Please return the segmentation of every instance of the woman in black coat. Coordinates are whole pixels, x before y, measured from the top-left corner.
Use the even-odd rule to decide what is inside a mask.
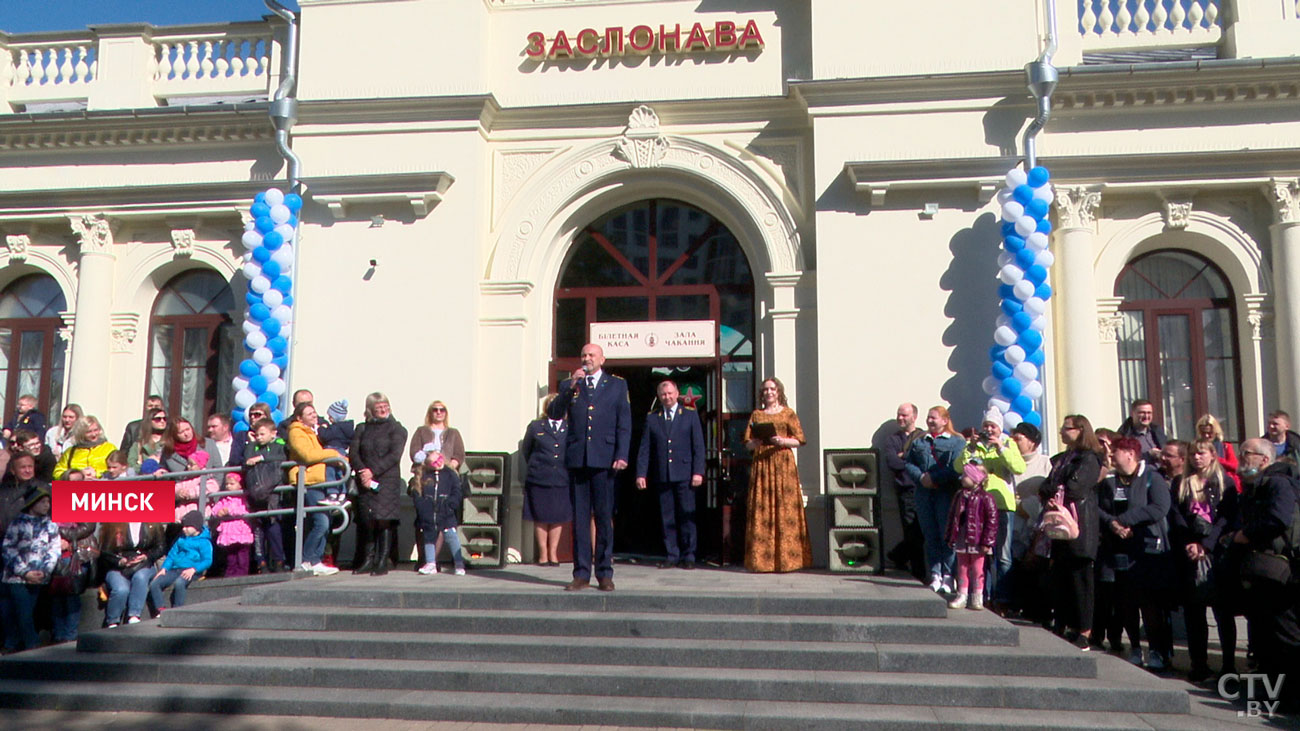
[[[390,556],[395,548],[400,496],[403,486],[400,470],[400,461],[405,452],[407,430],[392,417],[390,403],[384,394],[376,392],[367,396],[365,408],[366,422],[357,427],[349,452],[349,461],[358,480],[359,497],[373,540],[367,545],[361,565],[354,569],[354,574],[369,573],[382,576],[390,570]]]
[[[162,523],[105,523],[100,527],[99,542],[100,550],[100,569],[109,593],[105,617],[106,627],[115,627],[122,622],[125,609],[127,623],[139,623],[145,611],[149,584],[155,573],[155,564],[167,551]]]
[[[1043,487],[1046,505],[1059,505],[1074,510],[1080,533],[1075,540],[1052,540],[1050,574],[1055,615],[1054,630],[1084,648],[1088,647],[1093,617],[1094,589],[1094,566],[1099,540],[1099,521],[1097,507],[1097,486],[1101,476],[1103,450],[1088,419],[1076,414],[1064,417],[1060,434],[1066,449],[1052,458],[1052,469]]]

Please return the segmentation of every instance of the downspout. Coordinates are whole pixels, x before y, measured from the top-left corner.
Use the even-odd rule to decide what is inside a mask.
[[[276,129],[275,138],[278,151],[286,162],[289,187],[292,192],[301,194],[301,160],[292,150],[289,143],[289,133],[297,118],[297,101],[295,97],[298,39],[299,30],[295,14],[275,0],[263,0],[268,9],[287,22],[287,35],[283,50],[281,83],[275,92],[269,108],[269,115]]]
[[[1037,101],[1038,114],[1026,129],[1022,137],[1024,151],[1026,158],[1026,169],[1031,169],[1037,165],[1036,137],[1050,118],[1051,108],[1051,95],[1057,85],[1059,78],[1059,71],[1051,62],[1051,58],[1058,48],[1056,0],[1044,0],[1047,23],[1046,45],[1037,60],[1026,65],[1025,70],[1027,87]]]

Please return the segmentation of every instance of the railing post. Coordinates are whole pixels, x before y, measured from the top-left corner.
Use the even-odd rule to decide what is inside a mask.
[[[97,39],[97,72],[90,86],[87,109],[124,109],[156,107],[158,103],[153,93],[155,59],[152,38],[153,27],[148,24],[116,24],[91,27]]]
[[[1287,56],[1294,55],[1300,46],[1300,10],[1292,0],[1223,0],[1224,10],[1228,12],[1225,24],[1224,46],[1225,56],[1232,58],[1257,58]]]
[[[1083,57],[1083,37],[1078,29],[1079,23],[1079,6],[1077,0],[1054,0],[1057,4],[1057,16],[1059,20],[1058,37],[1058,51],[1054,54],[1052,63],[1059,68],[1064,68],[1081,64]],[[1040,17],[1040,28],[1044,26],[1046,19]],[[1045,30],[1041,35],[1045,36]],[[1042,44],[1040,39],[1040,50]]]
[[[10,36],[0,31],[0,114],[11,113],[13,110],[9,103],[10,90],[14,73],[13,58],[10,46]]]
[[[296,570],[303,562],[303,542],[305,495],[305,484],[307,465],[303,464],[298,467],[296,484],[295,513],[295,524],[294,561],[291,569]]]

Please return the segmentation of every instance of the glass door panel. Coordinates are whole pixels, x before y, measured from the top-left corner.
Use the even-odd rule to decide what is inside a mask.
[[[1190,325],[1190,318],[1186,315],[1157,315],[1157,323],[1162,397],[1160,405],[1164,427],[1171,438],[1184,439],[1192,432],[1196,417]]]

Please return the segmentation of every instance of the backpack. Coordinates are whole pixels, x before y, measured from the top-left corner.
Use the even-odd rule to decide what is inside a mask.
[[[245,489],[250,506],[256,510],[275,509],[279,507],[278,495],[273,491],[281,482],[282,471],[279,464],[263,461],[246,468],[245,473]]]
[[[1075,506],[1071,503],[1066,502],[1063,487],[1057,491],[1057,498],[1061,503],[1061,507],[1050,506],[1045,509],[1041,518],[1041,527],[1045,535],[1052,540],[1076,540],[1080,534],[1077,514]]]

